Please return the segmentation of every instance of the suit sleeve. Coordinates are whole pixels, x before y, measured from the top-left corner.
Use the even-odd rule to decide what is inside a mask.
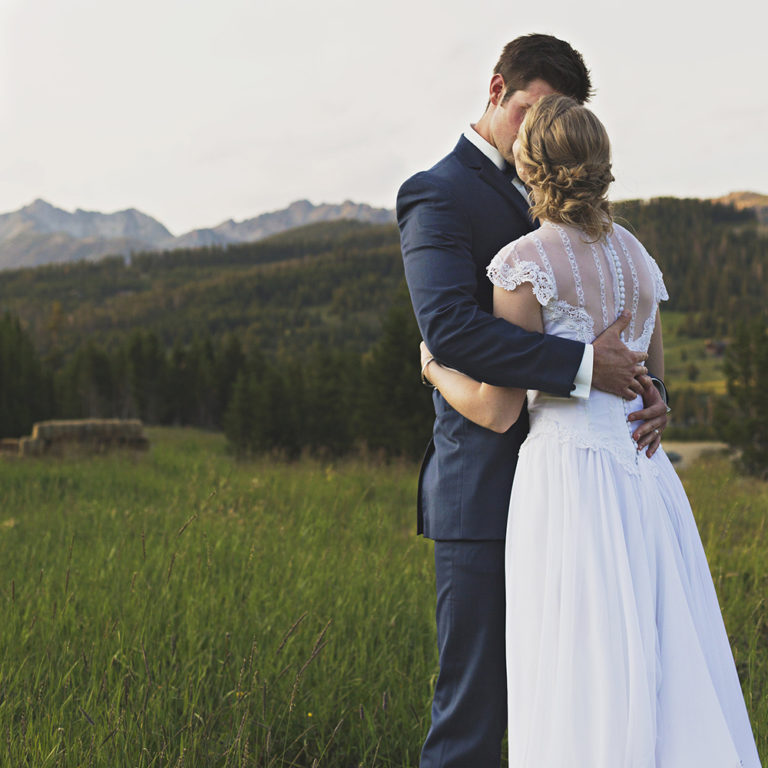
[[[476,301],[477,267],[472,255],[472,228],[465,210],[458,204],[448,188],[426,173],[420,173],[405,182],[398,193],[397,213],[406,278],[420,331],[432,354],[441,362],[489,384],[539,390],[568,397],[584,354],[584,345],[579,342],[526,331],[482,310]]]

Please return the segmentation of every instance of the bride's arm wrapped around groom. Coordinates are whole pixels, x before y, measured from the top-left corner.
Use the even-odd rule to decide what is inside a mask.
[[[492,286],[485,276],[485,269],[492,256],[504,245],[531,229],[523,199],[503,175],[484,158],[462,137],[453,153],[428,171],[415,175],[401,187],[397,207],[405,272],[417,322],[427,346],[439,361],[480,381],[499,386],[537,389],[565,397],[569,396],[586,351],[583,343],[526,331],[492,315]],[[505,194],[500,196],[497,184],[501,184]]]

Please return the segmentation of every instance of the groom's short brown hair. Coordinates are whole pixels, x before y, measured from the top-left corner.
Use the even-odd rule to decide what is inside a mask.
[[[549,35],[532,33],[517,38],[506,45],[494,69],[494,74],[501,74],[504,80],[505,88],[502,104],[517,90],[524,90],[532,80],[541,79],[548,83],[558,93],[571,97],[582,104],[588,100],[592,94],[590,77],[581,55],[566,42]]]

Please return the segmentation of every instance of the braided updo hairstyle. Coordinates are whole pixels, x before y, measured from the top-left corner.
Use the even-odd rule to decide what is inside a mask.
[[[570,97],[554,94],[541,98],[528,111],[520,131],[517,164],[526,183],[531,187],[534,203],[531,208],[531,215],[536,218],[578,226],[595,242],[612,230],[611,206],[607,198],[608,187],[614,178],[611,172],[610,145],[605,128],[593,113]]]

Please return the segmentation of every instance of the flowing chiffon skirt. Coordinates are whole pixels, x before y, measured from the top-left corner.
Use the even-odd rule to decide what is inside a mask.
[[[510,768],[754,768],[760,765],[729,643],[700,538],[683,487],[663,450],[649,460],[627,441],[629,431],[608,438],[591,429],[580,415],[570,419],[568,406],[531,408],[532,430],[520,453],[511,499],[506,548],[507,646]]]

